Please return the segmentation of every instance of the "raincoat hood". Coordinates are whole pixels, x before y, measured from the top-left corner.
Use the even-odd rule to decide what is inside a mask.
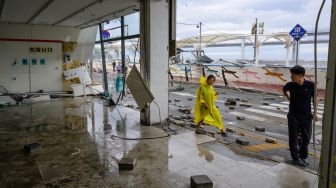
[[[206,80],[207,81],[206,77],[202,76],[200,79],[200,84],[203,86],[207,85],[207,84]]]

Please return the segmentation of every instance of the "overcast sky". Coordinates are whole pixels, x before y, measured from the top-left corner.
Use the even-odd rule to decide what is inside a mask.
[[[217,32],[210,29],[214,29],[224,33],[237,33],[248,34],[251,30],[251,25],[255,22],[255,18],[265,23],[265,33],[284,32],[288,32],[298,23],[304,27],[308,31],[313,31],[318,10],[321,4],[322,0],[177,0],[177,23],[197,23],[201,22],[205,25],[202,28],[202,33],[213,33]],[[320,19],[319,31],[329,31],[331,4],[331,0],[327,0],[324,7],[322,15]],[[199,31],[196,27],[197,26],[177,24],[177,38],[182,38],[197,35]]]

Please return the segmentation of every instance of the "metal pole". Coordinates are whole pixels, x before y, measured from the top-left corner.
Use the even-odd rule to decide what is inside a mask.
[[[296,41],[296,65],[298,65],[299,53],[299,41]]]
[[[256,17],[256,21],[255,25],[256,23],[255,28],[255,34],[254,49],[254,61],[256,64],[256,54],[257,42],[257,38],[258,26],[257,19]]]
[[[201,32],[202,22],[198,23],[200,24],[199,27],[200,28],[199,33],[199,60],[201,57],[202,43],[202,39]]]
[[[105,93],[108,92],[108,84],[106,72],[106,67],[105,54],[104,43],[103,39],[104,40],[102,36],[103,29],[102,28],[102,23],[99,23],[99,32],[101,48],[102,60],[102,64],[103,70],[102,75],[103,73],[103,84]]]
[[[125,62],[125,41],[124,37],[125,33],[124,20],[124,16],[121,16],[121,53],[122,67],[122,71],[124,78],[123,76],[124,80],[124,86],[122,87],[125,87],[126,69]],[[125,96],[126,92],[125,93],[125,89],[123,89],[123,96]]]
[[[28,59],[27,62],[28,62],[28,66],[29,78],[29,92],[32,92],[31,87],[32,89],[31,84],[32,86],[31,75],[31,59]]]
[[[186,81],[189,81],[187,69],[187,66],[185,66],[185,73]]]

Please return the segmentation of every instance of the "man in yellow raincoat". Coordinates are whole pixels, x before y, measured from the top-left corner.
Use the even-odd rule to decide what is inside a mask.
[[[220,129],[221,133],[224,133],[224,129],[220,112],[219,111],[216,107],[215,105],[215,101],[217,98],[218,93],[214,90],[213,86],[212,86],[215,81],[215,77],[214,75],[210,75],[206,78],[201,76],[200,82],[201,86],[198,88],[197,92],[196,101],[194,109],[194,121],[197,125],[198,129],[203,121],[204,123],[218,127]]]

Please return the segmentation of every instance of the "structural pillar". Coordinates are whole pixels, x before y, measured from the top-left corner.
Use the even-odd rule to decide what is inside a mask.
[[[176,56],[176,0],[170,0],[169,7],[169,57]]]
[[[336,188],[336,117],[336,62],[336,54],[334,53],[336,50],[336,24],[335,26],[336,18],[336,7],[335,0],[333,0],[332,3],[331,20],[329,42],[328,67],[327,71],[326,86],[325,113],[324,112],[323,122],[322,145],[320,163],[321,167],[319,179],[319,188]]]
[[[242,38],[241,41],[241,60],[244,60],[245,58],[245,38]]]
[[[290,47],[292,46],[289,45],[284,47],[286,48],[286,65],[288,68],[289,64],[289,55],[291,48]]]
[[[293,40],[291,41],[292,53],[292,60],[291,61],[295,62],[296,48],[296,44],[295,40]]]
[[[259,65],[259,52],[260,46],[258,42],[257,42],[256,46],[255,49],[256,47],[255,52],[255,64],[258,65]]]
[[[158,105],[160,109],[152,102],[147,109],[142,111],[140,115],[141,124],[151,125],[152,124],[160,123],[160,116],[162,121],[168,118],[168,71],[169,67],[168,64],[169,28],[169,5],[170,1],[162,0],[140,0],[140,38],[141,42],[140,59],[140,71],[148,86],[155,98],[154,100]]]

